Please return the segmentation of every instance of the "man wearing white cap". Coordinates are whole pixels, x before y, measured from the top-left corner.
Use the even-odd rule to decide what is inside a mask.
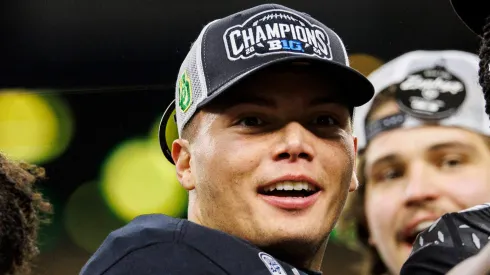
[[[375,87],[376,95],[370,102],[357,110],[354,119],[354,130],[358,140],[359,155],[358,166],[358,178],[362,186],[352,200],[345,218],[354,217],[359,240],[370,250],[372,258],[369,274],[398,274],[411,252],[413,243],[419,233],[429,227],[444,214],[458,211],[487,202],[490,192],[490,123],[484,109],[485,105],[482,92],[478,82],[478,56],[458,51],[415,51],[403,55],[389,62],[368,76]],[[454,241],[448,231],[435,232],[441,243],[449,245]],[[479,247],[475,246],[462,251],[457,256],[463,259],[475,254]],[[433,272],[442,269],[436,261],[428,264]],[[480,248],[487,242],[486,238],[480,240]],[[420,274],[422,268],[408,274]]]

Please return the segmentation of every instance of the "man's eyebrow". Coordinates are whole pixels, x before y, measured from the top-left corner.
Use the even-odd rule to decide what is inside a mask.
[[[470,151],[475,152],[476,150],[477,149],[473,146],[469,144],[456,141],[449,141],[451,142],[446,142],[437,144],[430,147],[429,150],[430,151],[436,151],[446,149],[457,148],[461,148]]]
[[[371,164],[365,168],[373,169],[372,168],[383,164],[384,163],[389,163],[398,161],[400,159],[398,155],[396,154],[388,154],[377,159]]]
[[[451,141],[449,142],[445,142],[433,145],[428,148],[428,151],[435,151],[454,148],[461,148],[470,151],[476,151],[476,148],[472,145],[456,141]],[[383,164],[383,163],[394,162],[398,161],[401,158],[396,154],[389,154],[385,156],[383,156],[373,161],[373,163],[366,168],[370,168]]]
[[[341,98],[338,96],[321,96],[323,97],[318,97],[311,100],[310,103],[311,106],[334,103],[339,104],[344,104],[345,100]]]

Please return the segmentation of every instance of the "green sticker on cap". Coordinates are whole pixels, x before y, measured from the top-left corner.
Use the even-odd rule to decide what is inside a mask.
[[[182,112],[186,112],[188,110],[192,103],[192,89],[190,80],[186,71],[184,71],[184,72],[179,80],[179,100],[178,104]]]

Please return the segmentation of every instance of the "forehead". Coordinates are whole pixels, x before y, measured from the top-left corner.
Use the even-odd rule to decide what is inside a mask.
[[[278,101],[291,101],[292,96],[297,100],[302,100],[309,101],[316,98],[321,98],[327,101],[339,103],[344,103],[345,101],[340,90],[335,86],[335,80],[307,65],[297,64],[299,65],[291,65],[275,66],[261,70],[248,77],[236,84],[221,96],[217,98],[216,103],[239,103],[249,98],[269,98]]]
[[[388,131],[380,134],[371,140],[365,154],[367,164],[372,163],[379,159],[389,155],[396,155],[407,158],[425,155],[427,151],[436,146],[444,144],[458,144],[466,146],[479,148],[485,145],[483,139],[479,134],[463,129],[454,127],[434,126],[409,128],[402,128]]]

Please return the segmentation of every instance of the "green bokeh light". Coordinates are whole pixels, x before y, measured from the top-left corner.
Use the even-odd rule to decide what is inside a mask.
[[[60,241],[61,235],[63,232],[63,225],[62,221],[63,205],[55,191],[50,189],[45,188],[41,188],[40,191],[45,199],[49,201],[52,206],[53,210],[52,214],[48,216],[48,223],[44,224],[41,224],[40,229],[38,233],[38,243],[41,253],[46,252],[54,250]]]
[[[94,253],[110,232],[123,226],[125,222],[117,218],[110,210],[101,196],[99,190],[100,185],[96,182],[90,182],[82,185],[71,195],[65,209],[64,218],[65,229],[73,242],[90,253]]]

